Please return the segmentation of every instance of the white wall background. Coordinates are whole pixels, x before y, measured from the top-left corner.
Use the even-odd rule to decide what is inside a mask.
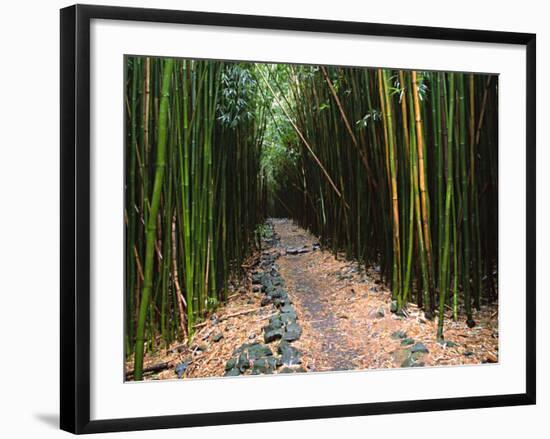
[[[0,435],[7,438],[30,437],[51,438],[67,435],[58,430],[58,381],[59,195],[59,79],[59,9],[71,2],[27,0],[2,4],[0,21],[0,257]],[[538,36],[538,257],[538,382],[539,402],[536,407],[524,407],[308,421],[149,432],[125,433],[123,437],[190,438],[248,437],[278,438],[285,437],[382,437],[465,438],[546,437],[547,429],[544,416],[550,412],[550,382],[542,371],[548,367],[549,325],[543,321],[547,301],[543,297],[549,281],[546,275],[550,233],[544,233],[545,197],[550,191],[550,177],[542,174],[550,165],[548,154],[543,154],[548,107],[542,104],[550,101],[550,92],[543,79],[548,76],[548,49],[550,38],[545,2],[530,0],[518,2],[467,0],[449,3],[433,0],[418,2],[403,0],[362,2],[357,0],[317,1],[278,0],[269,2],[237,0],[220,0],[93,1],[89,3],[331,19],[528,32],[535,32]]]

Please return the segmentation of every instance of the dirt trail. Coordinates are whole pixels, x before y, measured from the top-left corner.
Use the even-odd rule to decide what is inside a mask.
[[[302,325],[307,325],[308,332],[317,335],[315,352],[308,352],[306,348],[305,353],[315,358],[315,364],[310,364],[310,370],[349,370],[359,367],[353,362],[359,355],[358,351],[349,347],[345,341],[346,335],[346,329],[340,324],[340,320],[331,309],[326,297],[327,285],[312,270],[312,263],[317,255],[313,253],[313,245],[318,242],[312,235],[286,220],[274,220],[275,231],[279,234],[283,248],[282,255],[278,261],[282,275],[285,280],[287,287],[299,310]],[[294,251],[307,250],[309,252],[293,254],[286,252],[286,250]]]
[[[296,345],[304,354],[304,364],[309,371],[332,371],[339,370],[467,364],[497,361],[498,355],[497,323],[492,308],[476,315],[478,326],[470,330],[463,321],[453,322],[450,317],[445,324],[445,332],[448,345],[438,344],[436,338],[436,321],[425,321],[422,312],[412,305],[408,308],[408,315],[402,318],[390,312],[391,292],[383,286],[375,269],[361,270],[357,263],[344,260],[318,248],[317,239],[308,232],[286,219],[273,219],[274,230],[280,236],[281,256],[277,262],[288,292],[297,310],[304,333]]]

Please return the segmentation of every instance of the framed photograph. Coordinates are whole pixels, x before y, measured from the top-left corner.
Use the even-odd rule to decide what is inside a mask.
[[[75,5],[61,11],[61,428],[73,434],[535,404],[535,160],[536,38],[534,34],[165,10]]]

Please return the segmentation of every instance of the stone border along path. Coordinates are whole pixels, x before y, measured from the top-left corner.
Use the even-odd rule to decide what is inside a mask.
[[[277,251],[271,251],[280,245],[280,239],[274,230],[272,221],[267,220],[270,237],[264,240],[268,248],[263,251],[258,266],[252,274],[253,291],[264,295],[261,304],[263,306],[273,305],[279,311],[271,317],[268,325],[263,328],[264,340],[265,344],[257,342],[244,344],[234,350],[232,357],[227,362],[225,368],[225,376],[256,375],[263,374],[307,372],[301,365],[301,352],[290,344],[299,339],[302,333],[302,328],[297,322],[297,314],[284,287],[284,281],[278,271],[278,267],[275,261],[281,254]],[[278,342],[276,351],[277,357],[269,345]]]

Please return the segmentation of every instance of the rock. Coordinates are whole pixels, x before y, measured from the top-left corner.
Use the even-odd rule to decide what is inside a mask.
[[[442,340],[438,343],[441,345],[446,348],[450,347],[454,347],[459,346],[457,345],[459,344],[452,341]]]
[[[188,360],[178,364],[175,368],[175,372],[180,380],[187,369],[191,362],[191,361]]]
[[[232,358],[228,360],[225,366],[225,371],[228,371],[232,369],[236,366],[237,362],[237,358],[233,357]]]
[[[233,353],[232,354],[233,356],[237,356],[248,348],[250,345],[245,343],[245,344],[242,345],[234,349]]]
[[[287,341],[294,341],[300,338],[302,331],[301,327],[295,323],[293,323],[286,326],[286,330],[283,336],[283,339]]]
[[[256,338],[256,334],[252,333],[248,336],[248,339],[252,340]]]
[[[250,363],[247,355],[246,352],[243,352],[239,355],[236,366],[241,372],[243,372],[250,367]]]
[[[423,362],[414,362],[411,367],[424,367],[425,365],[425,363]]]
[[[390,311],[390,312],[395,313],[396,313],[398,308],[397,303],[398,302],[394,300],[391,302]]]
[[[269,278],[266,278],[266,280],[262,282],[262,284],[263,290],[269,293],[274,287]]]
[[[216,333],[212,338],[212,339],[214,342],[218,342],[223,338],[223,334],[220,332]]]
[[[294,320],[297,317],[296,312],[293,307],[289,304],[286,304],[280,308],[281,315],[282,314],[288,314],[289,316],[293,316]]]
[[[274,369],[278,366],[276,365],[280,365],[280,363],[277,358],[273,357],[267,357],[266,359],[269,367],[273,369]]]
[[[261,374],[272,374],[276,367],[276,362],[275,358],[260,358],[255,360],[253,364],[252,371],[251,373],[254,375]]]
[[[276,288],[269,292],[269,295],[273,298],[282,298],[287,297],[287,292],[280,288]]]
[[[280,329],[275,329],[269,330],[264,332],[264,339],[265,343],[269,343],[279,339],[283,337],[284,332],[282,328],[278,328]]]
[[[410,338],[406,338],[402,340],[401,343],[402,346],[407,346],[411,345],[415,343],[414,339]]]
[[[290,325],[288,324],[296,323],[296,318],[297,320],[295,313],[294,314],[290,313],[282,313],[278,315],[280,320],[284,325]]]
[[[311,250],[303,246],[301,247],[287,247],[286,251],[288,255],[289,254],[293,255],[307,253]]]
[[[291,302],[287,295],[286,297],[277,298],[273,300],[273,304],[277,307],[281,307],[287,304],[290,304]]]
[[[281,358],[282,364],[289,366],[301,364],[301,352],[297,349],[290,345],[289,341],[282,340],[278,348],[278,353],[281,354]]]
[[[241,372],[240,371],[238,368],[233,368],[225,372],[224,376],[239,376]]]
[[[277,314],[279,315],[272,316],[269,321],[269,325],[265,329],[271,330],[280,328],[285,325],[284,324],[283,320],[282,322],[281,314]]]
[[[411,353],[429,353],[429,351],[423,343],[419,342],[417,343],[411,347]]]
[[[268,357],[273,355],[273,353],[269,347],[265,345],[259,343],[255,343],[250,345],[247,349],[248,355],[249,360],[254,360],[263,357]]]
[[[410,367],[414,367],[415,363],[415,360],[410,356],[409,356],[402,362],[400,367],[406,368]]]
[[[407,335],[405,331],[401,330],[397,330],[391,334],[391,338],[395,340],[399,339],[403,339],[407,338]]]
[[[202,351],[202,352],[207,351],[209,347],[208,344],[204,343],[200,343],[197,347],[197,350]]]
[[[383,307],[381,306],[377,309],[376,313],[376,317],[379,318],[383,318],[385,316],[385,312]]]
[[[273,286],[281,286],[283,282],[281,277],[278,275],[272,277],[272,282]]]

